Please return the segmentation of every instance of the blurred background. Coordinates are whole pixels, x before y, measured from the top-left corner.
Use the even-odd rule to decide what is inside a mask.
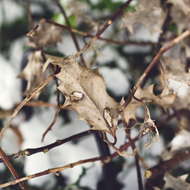
[[[43,18],[53,21],[62,25],[68,25],[58,4],[63,8],[70,24],[73,29],[95,35],[123,4],[125,0],[62,0],[58,1],[48,0],[13,0],[0,0],[0,109],[0,128],[6,124],[13,111],[25,97],[28,85],[33,83],[33,79],[29,79],[21,73],[28,63],[29,56],[40,50],[51,55],[64,57],[69,56],[78,52],[69,31],[56,27],[54,38],[48,46],[43,46],[43,41],[33,41],[25,35]],[[136,23],[132,26],[134,34],[130,34],[130,29],[122,26],[122,19],[126,12],[134,12],[141,2],[134,0],[116,20],[100,37],[126,43],[122,44],[101,40],[96,40],[87,51],[83,53],[84,62],[89,69],[99,67],[99,72],[104,78],[108,94],[119,103],[124,96],[125,100],[132,88],[156,54],[160,48],[158,43],[161,31],[150,31],[140,23]],[[18,114],[1,140],[1,146],[7,155],[29,148],[37,148],[54,142],[58,139],[63,139],[90,129],[86,122],[77,120],[78,114],[75,110],[61,110],[53,127],[42,142],[42,136],[53,120],[57,107],[47,106],[25,106]],[[84,164],[61,172],[59,176],[52,174],[29,180],[26,183],[29,189],[37,190],[50,189],[73,189],[100,190],[107,189],[112,190],[138,189],[137,177],[134,157],[123,157],[117,156],[108,164],[101,168],[101,161]],[[94,135],[90,135],[52,149],[47,154],[41,153],[16,159],[11,162],[21,177],[43,171],[50,168],[62,166],[77,161],[94,157],[110,155],[113,151],[102,141],[101,132]],[[144,152],[143,148],[149,137],[145,137],[135,143],[140,153],[150,167],[159,163],[162,151],[171,145],[171,141],[179,130],[179,124],[176,119],[159,126],[160,138],[152,147]],[[158,67],[154,67],[143,83],[141,88],[146,88],[154,83],[154,92],[157,96],[162,92],[163,88]],[[52,80],[39,95],[38,99],[31,102],[40,101],[56,105],[56,86]],[[161,106],[149,104],[152,120],[161,121],[169,114],[174,114],[173,109],[168,109],[167,115]],[[5,164],[0,163],[0,184],[5,183],[14,179]],[[182,97],[189,92],[189,86],[171,83],[171,89],[176,90],[177,96]],[[166,35],[167,42],[178,35],[177,24],[169,22]],[[175,59],[179,57],[181,45],[177,45],[165,54]],[[92,38],[75,33],[80,49]],[[177,175],[189,173],[189,166],[183,164],[172,172]],[[144,107],[136,109],[136,117],[139,123],[143,123],[144,117]],[[125,132],[118,132],[118,142],[115,146],[119,147],[126,142]],[[155,181],[149,182],[142,176],[143,184],[147,189],[151,189]],[[131,132],[131,138],[137,137],[139,131],[138,124]],[[21,189],[17,184],[4,189]],[[50,74],[48,70],[40,80],[42,81]],[[60,100],[63,105],[65,98],[61,92]],[[141,169],[142,175],[146,168],[142,164]],[[189,112],[183,112],[183,114],[190,118]],[[164,1],[157,1],[163,8]],[[44,36],[53,34],[44,32]],[[123,131],[123,124],[118,126]],[[81,57],[77,61],[82,64]],[[126,152],[132,152],[131,147]],[[44,30],[48,31],[49,24]],[[158,182],[163,185],[163,180]],[[180,139],[176,142],[180,144]]]

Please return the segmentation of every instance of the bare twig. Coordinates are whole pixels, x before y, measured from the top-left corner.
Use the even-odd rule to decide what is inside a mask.
[[[110,26],[113,22],[125,9],[131,2],[133,0],[128,0],[128,1],[121,6],[121,7],[112,18],[109,19],[104,26],[96,35],[97,36],[95,36],[86,44],[85,45],[80,51],[75,54],[75,56],[76,58],[87,49],[88,49],[93,42],[97,39],[98,39],[99,36]]]
[[[123,105],[124,108],[128,105],[132,98],[132,97],[135,93],[137,89],[140,85],[143,80],[154,66],[158,61],[163,54],[168,50],[174,46],[181,41],[181,40],[190,35],[190,29],[187,30],[183,33],[173,40],[166,46],[161,48],[157,54],[149,65],[140,78],[136,84],[131,91],[131,92],[127,99]]]
[[[8,159],[1,147],[0,148],[0,155],[3,160],[12,174],[15,178],[15,179],[19,179],[20,178],[18,174]],[[28,190],[26,186],[23,182],[19,182],[19,187],[20,185],[21,189],[26,190]]]
[[[71,32],[76,33],[84,36],[87,37],[93,38],[95,36],[90,34],[89,34],[85,32],[80,31],[70,28],[67,26],[62,25],[54,22],[54,21],[43,19],[26,35],[29,36],[33,36],[38,27],[44,22],[54,25],[61,28],[65,29],[69,31],[73,31]],[[130,41],[119,41],[111,39],[100,37],[98,37],[97,40],[105,41],[105,42],[109,43],[113,43],[121,45],[143,45],[141,46],[150,45],[156,45],[156,43],[152,42],[146,42]]]
[[[190,159],[190,148],[188,147],[189,148],[184,148],[180,150],[177,152],[176,153],[171,159],[164,161],[162,161],[157,165],[151,168],[150,168],[144,172],[144,176],[147,178],[153,178],[157,176],[158,175],[163,174],[166,170],[171,168],[177,165],[186,160]]]
[[[77,51],[81,50],[80,49],[77,39],[75,35],[71,30],[71,26],[68,19],[66,14],[63,8],[59,2],[58,0],[55,0],[55,2],[59,8],[63,15],[66,21],[67,25],[70,29],[69,30],[72,38],[76,47]],[[87,66],[85,62],[82,54],[79,56],[81,57],[81,61],[84,67],[85,66],[86,67]]]
[[[90,130],[83,132],[72,136],[61,140],[61,139],[56,141],[56,142],[53,143],[42,147],[34,148],[30,148],[22,150],[16,153],[12,154],[6,157],[10,160],[18,158],[25,156],[30,156],[34,154],[39,153],[41,152],[46,153],[50,150],[65,143],[70,141],[74,141],[78,139],[87,135],[93,134],[98,132],[100,131],[93,130]],[[2,161],[4,160],[0,158],[0,163],[4,162]]]
[[[25,156],[30,156],[37,153],[42,152],[46,152],[53,148],[54,148],[63,144],[70,141],[74,141],[78,139],[87,135],[99,132],[100,131],[93,130],[89,130],[72,136],[65,139],[59,140],[53,143],[42,147],[30,149],[30,148],[23,150],[20,151],[11,155],[7,156],[9,160],[10,160]],[[176,117],[176,116],[175,112],[174,114],[170,115],[165,119],[157,123],[156,126],[157,128],[162,126],[163,125],[167,122]],[[130,142],[126,143],[119,148],[119,149],[121,152],[127,149],[130,145],[139,140],[138,136],[131,140],[131,144]],[[182,109],[178,110],[178,113],[183,114],[188,110],[185,109]],[[141,160],[142,164],[149,168],[149,167],[139,156],[139,160]],[[115,157],[119,154],[116,152],[110,157],[113,158]],[[0,163],[4,162],[3,161],[0,157]]]
[[[12,121],[13,121],[17,114],[20,110],[26,103],[27,102],[39,91],[51,80],[52,80],[56,72],[55,72],[49,76],[36,88],[24,99],[21,103],[14,111],[8,122],[6,124],[2,130],[0,134],[0,139],[1,139],[3,135],[8,128]]]
[[[121,7],[112,18],[109,19],[101,30],[86,44],[85,45],[82,49],[75,54],[75,56],[76,58],[82,54],[85,50],[89,48],[92,43],[99,38],[102,33],[110,26],[113,22],[124,10],[131,2],[133,0],[128,0],[128,1],[121,6]],[[43,19],[34,27],[34,29],[30,31],[27,35],[28,36],[32,36],[36,33],[35,32],[40,25],[45,22],[47,22],[51,24],[53,23],[52,21],[48,22],[50,21]],[[54,23],[54,25],[61,26],[59,25]],[[71,30],[70,28],[69,30]]]
[[[61,167],[52,168],[35,174],[27,176],[28,177],[24,177],[13,181],[7,182],[9,183],[5,183],[1,185],[0,184],[0,188],[2,188],[12,185],[14,185],[20,182],[28,180],[34,178],[46,175],[52,173],[56,173],[56,175],[59,175],[60,172],[69,168],[72,168],[78,165],[90,162],[93,162],[101,160],[108,160],[110,159],[106,156],[102,157],[100,157],[92,158],[84,160],[79,161],[72,163],[69,164]]]
[[[59,101],[60,95],[60,91],[58,89],[59,84],[58,83],[57,78],[54,77],[54,79],[57,89],[56,87],[57,100],[56,98],[57,104],[56,112],[54,118],[54,119],[48,128],[44,133],[42,137],[42,141],[41,139],[42,143],[45,137],[49,130],[50,131],[51,130],[57,119],[58,113],[59,115],[60,107],[60,99]]]
[[[56,108],[57,106],[57,104],[51,103],[40,101],[31,101],[29,102],[28,102],[24,105],[27,106],[35,106],[33,107],[37,106],[52,107]],[[18,106],[21,102],[20,103],[16,103],[15,106]],[[64,109],[63,107],[62,109]]]
[[[124,152],[120,151],[118,148],[113,145],[113,143],[112,143],[108,140],[105,132],[103,132],[103,138],[104,142],[105,142],[113,149],[121,156],[135,156],[137,152],[137,149],[134,149],[132,154],[131,154]]]
[[[34,27],[34,23],[32,17],[30,9],[30,4],[29,0],[25,0],[26,4],[27,11],[29,23],[30,24],[30,28],[33,28]]]

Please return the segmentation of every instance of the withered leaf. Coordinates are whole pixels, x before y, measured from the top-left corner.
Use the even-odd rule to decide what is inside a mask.
[[[133,34],[133,27],[135,23],[140,23],[146,27],[149,31],[151,35],[152,34],[156,32],[162,32],[161,28],[164,20],[164,13],[159,5],[158,1],[151,1],[147,3],[145,3],[147,1],[140,2],[140,4],[135,8],[136,10],[136,12],[126,12],[123,16],[121,26],[121,28],[126,27],[127,27],[131,34]]]
[[[190,74],[189,70],[187,73],[185,70],[185,64],[182,63],[180,59],[175,59],[167,57],[162,57],[162,59],[160,59],[162,65],[164,70],[163,75],[163,77],[167,80],[172,79],[179,82],[188,84],[190,87]]]
[[[28,62],[26,66],[22,71],[17,77],[28,81],[27,84],[27,86],[25,92],[24,91],[23,95],[27,95],[26,96],[36,88],[43,80],[42,70],[42,66],[43,58],[41,54],[41,50],[37,50],[39,51],[35,51],[28,56]],[[39,96],[40,94],[40,90],[34,97],[36,100]]]
[[[167,0],[167,3],[172,3],[174,7],[178,8],[180,10],[186,15],[189,13],[190,13],[190,4],[189,0]]]
[[[76,110],[79,114],[78,119],[82,120],[86,120],[89,125],[92,125],[94,130],[99,130],[103,132],[107,132],[114,136],[117,129],[118,117],[119,113],[117,109],[118,103],[107,94],[105,84],[103,78],[99,73],[98,68],[94,69],[88,69],[79,65],[74,55],[68,60],[63,60],[63,63],[56,63],[61,67],[61,71],[55,76],[61,80],[61,84],[58,88],[65,96],[66,100],[63,106],[70,106]],[[51,61],[53,65],[54,63],[55,62]]]
[[[178,30],[178,34],[181,34],[183,30],[189,28],[190,26],[190,5],[189,0],[168,0],[167,3],[172,3],[173,5],[171,9],[171,13],[172,21],[173,22],[177,25]]]
[[[39,27],[37,31],[35,31],[35,34],[29,37],[29,41],[27,45],[38,49],[48,45],[55,45],[59,42],[62,42],[62,35],[60,34],[62,30],[62,29],[53,25],[48,24],[46,23],[42,23]]]
[[[172,105],[174,101],[176,95],[171,91],[165,88],[160,95],[156,96],[153,92],[154,84],[153,84],[148,87],[149,88],[143,89],[139,86],[138,86],[137,90],[134,95],[134,96],[140,100],[145,103],[152,103],[157,104],[163,107],[165,111],[166,111],[168,107]],[[124,110],[124,116],[127,123],[130,119],[132,119],[136,120],[135,112],[138,107],[142,106],[142,103],[137,101],[134,99],[132,99],[130,103],[128,105]],[[124,101],[123,99],[121,102],[121,105],[123,105]]]
[[[179,176],[178,178],[174,177],[171,175],[167,173],[165,173],[164,178],[163,178],[165,182],[165,184],[163,188],[164,190],[168,188],[171,188],[177,190],[190,190],[190,183],[188,183],[184,180],[188,177],[188,174],[182,175],[184,176]]]
[[[145,116],[144,121],[141,125],[140,123],[139,139],[140,139],[142,135],[148,134],[148,136],[149,138],[147,143],[144,144],[146,145],[144,149],[147,149],[151,147],[154,143],[155,142],[157,142],[159,138],[159,133],[156,126],[155,125],[154,121],[151,119],[149,110],[147,106],[143,103],[144,108],[145,106]]]

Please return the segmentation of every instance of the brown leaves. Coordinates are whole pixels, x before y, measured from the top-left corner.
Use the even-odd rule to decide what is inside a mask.
[[[157,104],[163,107],[166,112],[167,108],[173,104],[175,98],[175,94],[167,89],[164,89],[160,95],[156,96],[154,95],[153,90],[154,85],[155,84],[151,85],[147,88],[145,89],[141,89],[141,88],[139,85],[137,90],[134,95],[134,96],[145,103],[152,103]],[[128,105],[124,110],[124,116],[127,123],[130,120],[128,119],[132,119],[136,120],[135,112],[138,107],[142,106],[142,103],[137,101],[134,99],[132,99],[130,103]],[[125,103],[124,102],[124,100],[122,100],[121,104]]]
[[[26,96],[36,88],[43,80],[42,70],[42,66],[43,58],[41,54],[41,50],[39,50],[32,53],[28,56],[28,62],[26,66],[18,76],[18,78],[21,78],[28,81],[26,89],[23,95],[27,95]],[[38,93],[33,97],[37,99],[39,97],[40,93],[39,91]]]
[[[171,3],[173,4],[171,12],[172,20],[177,26],[179,35],[183,30],[189,28],[190,24],[190,4],[188,0],[168,0],[167,3]]]
[[[171,79],[179,82],[188,84],[190,87],[190,74],[189,70],[187,73],[185,70],[185,66],[181,61],[180,59],[175,59],[167,57],[162,57],[161,61],[160,59],[162,65],[164,69],[163,75],[166,80],[167,80]]]
[[[155,142],[157,142],[159,138],[159,133],[156,126],[155,125],[154,121],[151,119],[150,114],[150,113],[147,106],[146,105],[142,105],[145,107],[145,115],[144,122],[141,124],[139,134],[139,140],[143,134],[144,135],[148,134],[148,136],[149,138],[147,143],[144,144],[146,145],[144,149],[147,149],[151,147],[154,143]]]
[[[188,174],[186,174],[182,176],[177,177],[177,178],[167,173],[165,173],[164,178],[163,178],[165,182],[165,184],[163,188],[164,190],[168,188],[171,188],[177,190],[190,190],[190,183],[188,183],[185,181],[188,176]]]
[[[118,103],[113,100],[107,93],[103,78],[100,74],[99,76],[98,68],[94,69],[88,69],[79,65],[73,54],[73,56],[68,60],[66,60],[61,63],[54,63],[57,64],[61,67],[61,72],[55,76],[61,80],[61,84],[58,88],[65,96],[66,100],[63,106],[70,106],[75,109],[76,109],[79,114],[78,119],[82,120],[86,120],[89,125],[92,125],[94,130],[99,130],[103,132],[107,132],[114,136],[117,129],[118,117],[119,113],[117,109]],[[47,60],[45,64],[49,61]]]
[[[27,45],[33,47],[37,49],[42,48],[45,46],[50,45],[55,45],[59,42],[62,42],[62,37],[60,33],[61,33],[62,29],[57,27],[53,25],[50,25],[46,23],[42,23],[44,22],[44,19],[42,19],[38,25],[39,27],[37,31],[32,30],[27,34],[29,37],[29,41]]]
[[[136,12],[128,12],[124,14],[122,19],[121,28],[126,27],[129,29],[130,33],[133,33],[133,28],[134,24],[139,23],[140,23],[146,27],[152,35],[155,32],[161,32],[161,29],[164,18],[164,13],[159,5],[159,1],[155,0],[154,1],[150,1],[146,2],[147,1],[142,1],[142,3],[136,7]]]

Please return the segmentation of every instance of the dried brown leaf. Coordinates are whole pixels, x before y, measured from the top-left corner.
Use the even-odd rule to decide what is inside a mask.
[[[162,57],[162,59],[160,60],[164,70],[163,75],[164,78],[168,81],[170,79],[183,83],[188,84],[190,87],[190,72],[186,72],[185,70],[185,66],[181,61],[180,59],[175,59],[167,57]]]
[[[118,117],[119,113],[117,109],[118,103],[107,94],[105,84],[103,78],[99,73],[98,68],[94,69],[88,69],[79,65],[73,54],[73,56],[68,60],[63,61],[63,63],[59,62],[54,64],[61,66],[61,71],[55,76],[61,80],[61,84],[58,88],[65,96],[66,100],[63,106],[70,106],[77,110],[79,114],[78,119],[82,120],[86,120],[89,125],[92,125],[94,130],[99,130],[103,132],[107,132],[114,136],[117,129]]]
[[[62,35],[60,34],[62,30],[62,29],[53,25],[47,24],[48,23],[44,23],[40,25],[38,29],[35,33],[34,35],[29,35],[29,41],[27,45],[31,47],[38,48],[38,49],[48,45],[55,45],[59,42],[62,42]]]
[[[144,135],[148,134],[148,136],[149,138],[147,143],[144,144],[146,145],[144,149],[147,149],[151,147],[154,143],[155,142],[157,142],[159,138],[159,133],[156,126],[155,125],[154,121],[151,119],[149,110],[147,106],[143,103],[143,105],[145,108],[145,116],[144,121],[141,125],[140,123],[139,139]]]
[[[190,26],[190,1],[188,0],[168,0],[167,3],[172,3],[173,5],[171,9],[171,12],[172,22],[176,23],[178,30],[178,34],[181,34],[183,30],[189,28]]]
[[[28,56],[28,62],[26,66],[22,71],[17,77],[28,81],[27,84],[27,86],[25,92],[23,94],[27,96],[30,93],[43,81],[42,68],[42,66],[43,58],[41,54],[41,50],[39,50],[32,53]],[[34,97],[36,100],[39,97],[40,93],[39,91]]]
[[[151,35],[156,32],[162,32],[162,30],[161,30],[165,15],[160,6],[158,1],[151,1],[147,3],[145,0],[139,3],[141,4],[136,7],[136,12],[128,12],[124,14],[122,19],[121,28],[127,27],[132,35],[133,33],[133,27],[135,23],[140,23],[146,27],[149,31],[151,34]]]
[[[177,177],[177,178],[167,173],[165,173],[164,178],[163,178],[165,182],[165,184],[163,188],[164,190],[168,188],[171,188],[177,190],[190,190],[190,183],[188,183],[184,180],[187,178],[188,174],[186,174],[182,176]]]
[[[188,0],[167,0],[167,3],[172,3],[174,7],[178,8],[180,10],[186,15],[189,13],[190,13],[190,1]]]
[[[143,89],[139,86],[137,90],[134,95],[137,98],[145,103],[152,103],[157,104],[163,107],[165,111],[166,111],[168,107],[172,105],[174,101],[176,95],[171,91],[170,91],[166,88],[164,89],[160,95],[156,96],[153,92],[154,84],[153,84],[148,87],[149,88]],[[134,99],[132,99],[130,103],[128,105],[124,110],[124,116],[127,123],[130,120],[128,119],[132,119],[136,120],[135,113],[137,108],[143,105],[139,102]],[[122,101],[121,103],[122,105],[124,101]]]

